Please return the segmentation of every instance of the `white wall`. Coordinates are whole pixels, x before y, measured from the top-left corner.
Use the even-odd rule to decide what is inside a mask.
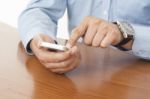
[[[63,17],[59,20],[58,27],[58,35],[56,35],[60,38],[68,39],[69,38],[67,26],[68,27],[67,25],[68,23],[67,15],[67,11],[66,11]]]
[[[17,27],[17,19],[20,13],[25,7],[27,4],[29,0],[0,0],[0,21],[1,21],[8,24],[13,26],[16,27]]]
[[[10,25],[14,27],[17,27],[17,21],[18,17],[23,9],[24,9],[30,0],[0,0],[0,21]],[[58,37],[68,38],[67,25],[67,16],[65,13],[65,16],[61,19],[60,19],[58,31]]]

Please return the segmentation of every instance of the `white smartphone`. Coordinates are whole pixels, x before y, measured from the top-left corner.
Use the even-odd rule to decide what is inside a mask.
[[[51,50],[62,51],[67,51],[69,49],[65,46],[56,44],[45,42],[41,42],[40,45],[40,47],[46,48]]]

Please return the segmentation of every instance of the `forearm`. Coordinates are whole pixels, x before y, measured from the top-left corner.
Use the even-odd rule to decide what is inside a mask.
[[[31,42],[31,39],[34,39],[32,38],[40,33],[43,33],[48,35],[54,38],[56,34],[55,35],[57,28],[55,27],[57,27],[56,23],[55,23],[46,15],[42,12],[41,13],[40,9],[31,9],[33,10],[23,12],[19,19],[18,23],[20,24],[18,26],[19,30],[21,39],[25,48],[27,48],[27,46],[29,42],[30,40]]]
[[[43,0],[33,0],[35,1],[31,1],[31,2],[26,9],[20,16],[18,22],[18,28],[20,33],[21,39],[25,48],[27,47],[27,45],[32,38],[40,33],[43,33],[53,38],[57,37],[56,36],[57,30],[57,23],[58,19],[62,16],[65,10],[66,6],[66,1],[64,0],[60,0],[60,2],[56,2],[56,0],[51,0],[47,1]],[[47,6],[48,5],[50,6]]]

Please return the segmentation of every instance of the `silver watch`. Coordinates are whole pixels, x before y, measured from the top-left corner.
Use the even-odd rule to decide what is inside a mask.
[[[134,29],[133,28],[128,22],[124,21],[116,21],[115,23],[117,24],[120,31],[123,35],[124,38],[133,38],[134,40]]]
[[[112,22],[117,25],[124,38],[121,42],[116,45],[114,45],[114,46],[123,51],[128,51],[128,49],[127,49],[123,47],[121,47],[129,42],[129,41],[134,40],[134,35],[135,33],[133,28],[128,22],[124,21],[115,21],[117,22]]]

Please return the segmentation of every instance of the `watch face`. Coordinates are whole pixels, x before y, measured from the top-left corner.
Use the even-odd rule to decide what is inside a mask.
[[[125,36],[125,38],[132,37],[133,37],[134,33],[134,30],[132,26],[128,23],[123,21],[124,22],[119,22],[119,24],[124,36]],[[126,36],[127,36],[128,37],[126,37]]]

